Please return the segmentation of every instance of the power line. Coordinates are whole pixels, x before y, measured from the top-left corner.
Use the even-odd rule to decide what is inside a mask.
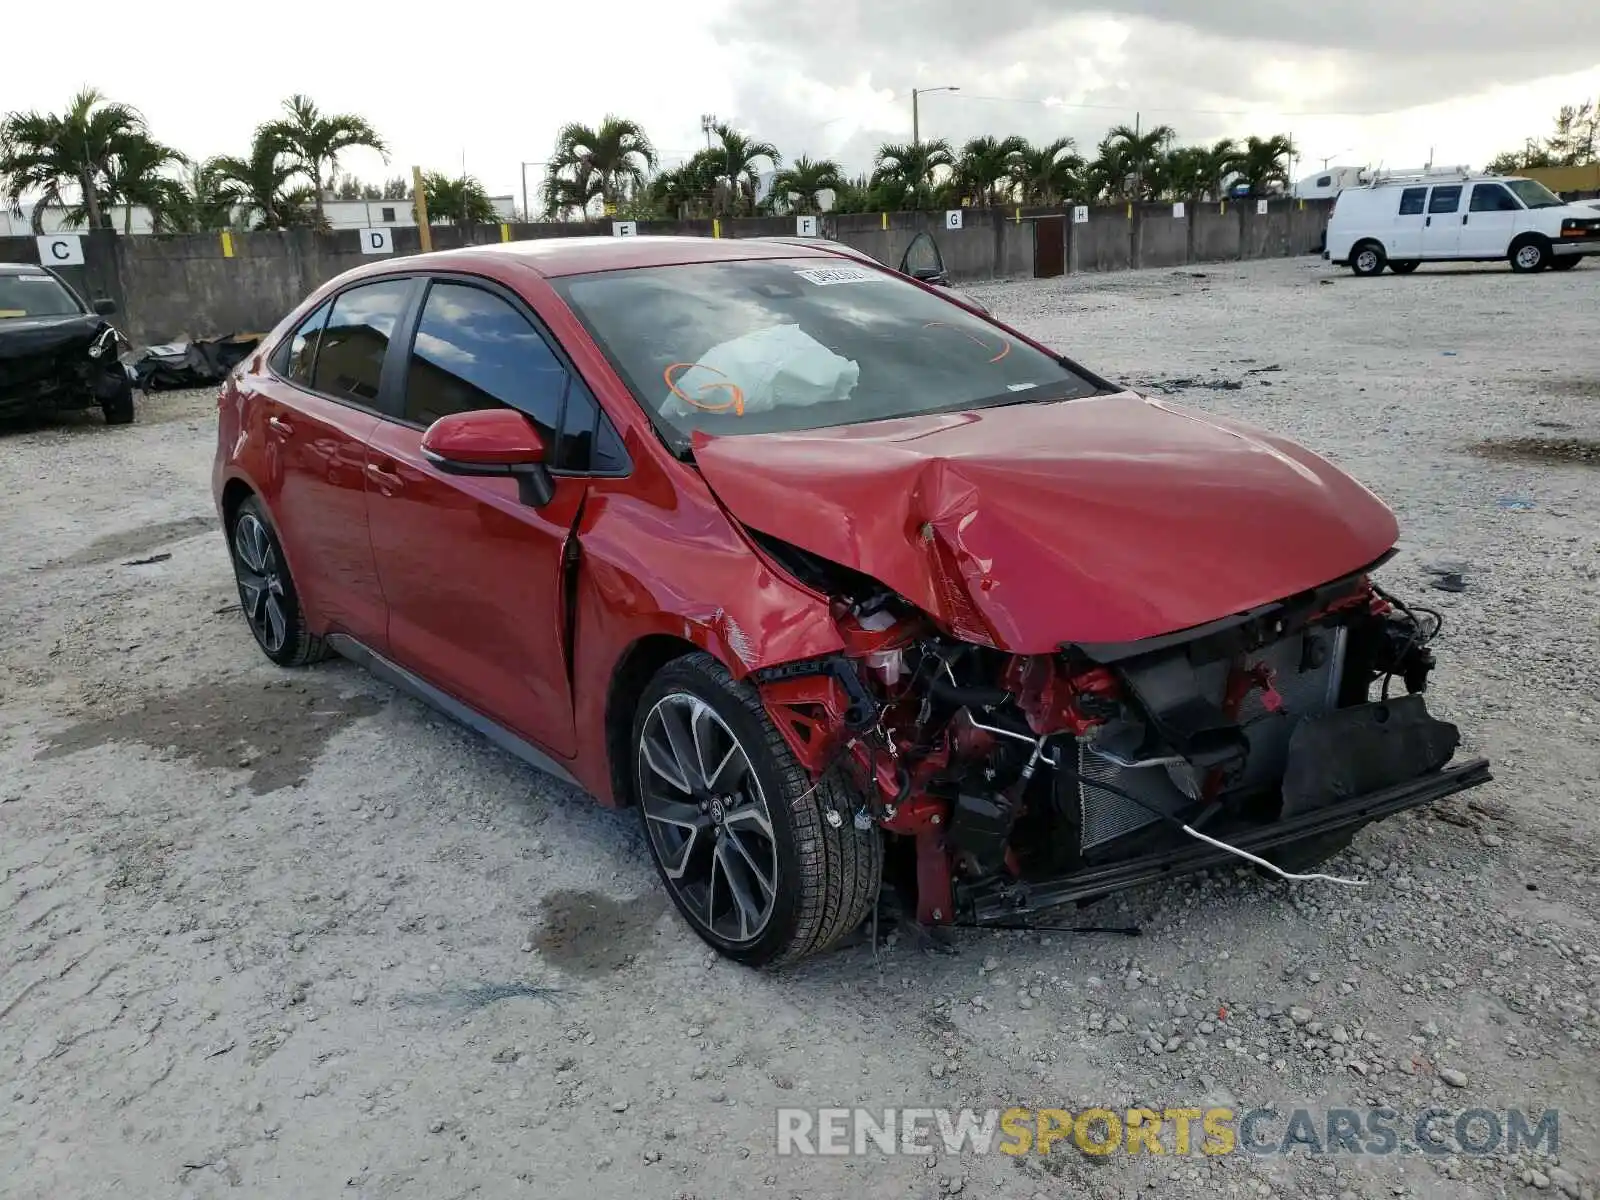
[[[1112,111],[1135,111],[1199,115],[1240,116],[1266,115],[1289,118],[1343,117],[1368,117],[1385,115],[1402,110],[1396,109],[1375,110],[1303,111],[1265,110],[1261,108],[1231,110],[1203,108],[1168,107],[1144,105],[1134,101],[1119,105],[1073,103],[1047,98],[1010,97],[973,94],[964,92],[953,93],[952,99],[1000,103],[1037,105],[1052,108]]]

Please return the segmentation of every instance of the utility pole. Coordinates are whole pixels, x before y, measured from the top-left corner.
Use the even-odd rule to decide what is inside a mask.
[[[1134,196],[1135,200],[1142,200],[1142,178],[1143,156],[1142,148],[1138,144],[1141,134],[1141,113],[1136,110],[1135,131],[1135,177]]]
[[[941,86],[931,88],[911,89],[912,112],[913,122],[913,145],[920,145],[919,95],[939,92],[956,92],[960,90],[959,86]]]
[[[714,114],[708,113],[701,116],[701,122],[702,130],[706,138],[707,149],[709,150],[712,145],[712,135],[717,123],[717,118]]]

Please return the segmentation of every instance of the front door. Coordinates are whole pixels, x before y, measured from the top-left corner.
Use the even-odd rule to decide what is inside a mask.
[[[1423,258],[1436,259],[1457,257],[1460,252],[1461,216],[1463,186],[1457,185],[1434,185],[1430,195],[1422,242]]]
[[[511,406],[531,418],[559,468],[564,403],[593,403],[519,303],[497,289],[457,280],[433,280],[423,301],[395,419],[380,422],[367,447],[368,505],[372,544],[389,613],[389,647],[395,661],[496,722],[555,755],[570,757],[575,750],[562,589],[564,556],[588,485],[585,477],[557,474],[553,501],[538,510],[521,502],[514,479],[451,476],[436,470],[420,453],[424,429],[444,414]]]
[[[1477,183],[1472,186],[1467,212],[1463,215],[1459,251],[1460,255],[1486,259],[1504,258],[1508,255],[1511,242],[1517,231],[1523,209],[1507,188],[1499,183]]]
[[[1428,188],[1424,186],[1406,187],[1401,193],[1389,246],[1389,258],[1400,261],[1420,259],[1422,255],[1424,229],[1427,218],[1426,207]]]

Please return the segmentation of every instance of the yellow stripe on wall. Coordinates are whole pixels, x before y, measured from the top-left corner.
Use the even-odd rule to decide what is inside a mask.
[[[889,227],[889,219],[887,211],[881,214],[881,221],[882,229],[887,230]]]
[[[510,224],[502,222],[500,227],[501,231],[501,238],[502,242],[508,242],[511,240],[510,233]]]
[[[721,238],[721,232],[720,219],[714,217],[713,222],[713,238]]]
[[[220,240],[223,257],[228,258],[234,257],[234,248],[231,236],[231,232],[225,230],[220,233]]]

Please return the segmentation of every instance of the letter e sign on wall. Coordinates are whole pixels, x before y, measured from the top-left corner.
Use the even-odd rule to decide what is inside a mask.
[[[393,254],[392,232],[389,228],[379,228],[364,228],[359,231],[362,253],[372,255]]]

